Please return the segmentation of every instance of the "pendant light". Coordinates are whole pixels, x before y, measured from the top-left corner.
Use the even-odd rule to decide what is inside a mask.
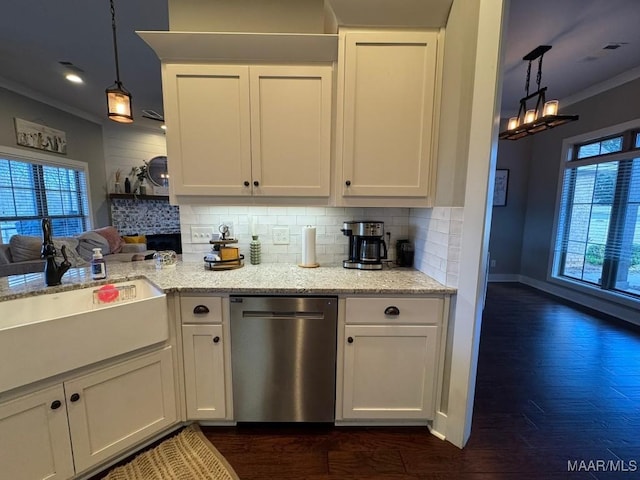
[[[499,134],[500,139],[516,140],[579,119],[579,115],[558,115],[559,104],[557,100],[546,101],[546,93],[547,87],[540,88],[542,73],[542,60],[545,53],[553,47],[546,45],[540,45],[522,58],[528,62],[525,89],[526,93],[525,97],[521,98],[517,117],[512,117],[508,120],[507,129]],[[532,61],[539,58],[536,82],[537,90],[530,94],[529,87]],[[533,103],[535,108],[528,108],[527,101],[530,107]]]
[[[114,84],[106,89],[106,93],[108,110],[108,118],[119,123],[133,123],[131,99],[131,93],[126,90],[120,80],[119,71],[119,65],[117,43],[114,1],[110,0],[110,7],[112,22],[113,41],[115,58],[116,76],[116,80]]]

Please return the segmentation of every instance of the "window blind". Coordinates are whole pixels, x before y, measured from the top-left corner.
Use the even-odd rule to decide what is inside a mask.
[[[575,157],[565,163],[555,253],[555,275],[602,288],[640,297],[640,152],[635,150],[638,140],[637,135],[627,131],[617,137],[593,141],[581,145],[574,149]]]
[[[51,218],[53,232],[55,236],[70,236],[78,234],[90,228],[90,214],[86,163],[76,162],[78,166],[57,163],[53,157],[51,162],[41,160],[35,161],[10,157],[0,152],[0,232],[3,243],[8,243],[11,237],[16,234],[42,236],[41,221],[45,216]]]

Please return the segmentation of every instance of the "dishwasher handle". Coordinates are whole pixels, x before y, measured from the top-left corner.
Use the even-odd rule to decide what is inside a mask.
[[[299,311],[242,311],[242,318],[288,319],[292,319],[296,318],[301,319],[321,319],[326,318],[322,312],[311,312],[307,311],[303,312]]]

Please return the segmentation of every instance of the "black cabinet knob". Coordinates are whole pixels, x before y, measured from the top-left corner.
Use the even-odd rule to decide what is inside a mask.
[[[244,185],[245,187],[249,187],[250,186],[250,182],[248,181],[244,181]]]
[[[257,187],[259,186],[259,181],[255,180],[253,183],[254,186]]]
[[[400,313],[398,307],[394,306],[389,306],[384,310],[384,314],[386,315],[393,316],[398,316]]]
[[[70,396],[70,401],[72,402],[76,402],[80,399],[80,395],[77,393],[75,393]]]
[[[62,401],[56,400],[51,403],[50,408],[53,410],[55,410],[61,407],[62,403],[60,402]]]
[[[213,343],[217,344],[218,342],[219,344],[220,338],[219,336],[215,336],[213,339]]]
[[[349,180],[348,179],[345,183],[345,184],[348,188],[351,184],[351,181]]]
[[[348,343],[350,344],[354,342],[354,341],[353,337],[348,337],[347,340]]]
[[[193,312],[195,314],[205,314],[209,313],[209,309],[207,306],[203,305],[196,305],[198,306],[194,307]]]

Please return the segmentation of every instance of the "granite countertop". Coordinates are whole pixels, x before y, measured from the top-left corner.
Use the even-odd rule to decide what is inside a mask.
[[[142,278],[146,278],[166,293],[173,292],[255,294],[382,294],[389,295],[404,294],[415,295],[438,294],[454,294],[456,290],[441,284],[425,274],[414,269],[400,268],[391,268],[380,271],[351,270],[340,267],[303,268],[290,264],[276,264],[246,265],[238,270],[212,271],[205,268],[204,263],[190,263],[179,261],[175,267],[156,269],[153,260],[128,263],[111,263],[107,265],[108,280],[92,281],[88,267],[71,269],[64,275],[61,286],[45,287],[43,273],[38,273],[0,278],[0,301],[8,300],[26,296],[60,292],[90,286]]]

